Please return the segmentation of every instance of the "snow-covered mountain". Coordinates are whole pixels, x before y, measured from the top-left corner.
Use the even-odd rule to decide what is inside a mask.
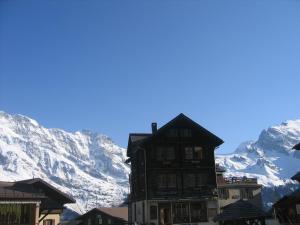
[[[109,206],[121,204],[128,193],[128,182],[129,168],[124,162],[126,159],[126,150],[118,146],[107,136],[87,131],[83,131],[72,133],[64,131],[60,129],[48,129],[40,125],[34,120],[22,115],[11,115],[0,111],[0,180],[12,181],[37,177],[41,178],[74,197],[77,201],[77,205],[71,205],[71,208],[78,212],[83,212],[96,206]]]
[[[296,120],[292,121],[290,120],[279,125],[273,126],[261,132],[257,141],[250,141],[242,143],[232,154],[222,155],[217,155],[217,162],[227,170],[227,175],[257,177],[259,182],[265,186],[275,186],[284,185],[291,182],[290,177],[300,170],[300,152],[292,149],[294,145],[300,142],[300,120]]]
[[[295,175],[297,171],[300,171],[300,152],[291,149],[294,145],[300,142],[300,120],[294,120],[285,122],[279,125],[273,126],[261,132],[257,141],[248,141],[241,144],[232,154],[222,155],[218,155],[216,158],[217,163],[226,168],[226,176],[241,176],[254,177],[258,178],[258,183],[263,184],[263,189],[262,194],[264,207],[268,208],[281,197],[299,188],[298,184],[290,179],[291,176]]]
[[[47,181],[61,190],[71,195],[77,200],[77,204],[69,207],[80,213],[96,206],[111,206],[120,204],[128,194],[128,182],[129,168],[124,162],[126,158],[126,150],[117,145],[105,135],[84,131],[72,133],[57,129],[48,129],[40,125],[34,120],[22,115],[11,115],[0,111],[0,180],[18,180],[39,177]],[[257,141],[250,141],[242,143],[232,154],[220,155],[216,157],[217,162],[227,170],[227,175],[257,177],[259,182],[264,185],[263,196],[266,205],[274,201],[287,192],[293,189],[295,185],[289,178],[300,170],[300,152],[291,149],[295,144],[300,142],[300,120],[293,120],[274,126],[262,131]]]

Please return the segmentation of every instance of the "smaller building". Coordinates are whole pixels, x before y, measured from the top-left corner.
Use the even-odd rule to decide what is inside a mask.
[[[126,207],[115,207],[113,208],[95,208],[80,216],[75,219],[78,225],[123,225],[128,224],[128,208]]]
[[[243,200],[239,200],[235,202],[225,206],[221,209],[221,213],[220,214],[216,216],[214,220],[219,222],[220,225],[252,225],[265,225],[265,219],[268,215],[260,208],[259,208],[252,204],[248,201]]]
[[[66,203],[75,203],[74,199],[41,179],[35,179],[25,180],[13,182],[6,182],[0,181],[0,224],[3,225],[57,225],[60,221],[60,216]]]

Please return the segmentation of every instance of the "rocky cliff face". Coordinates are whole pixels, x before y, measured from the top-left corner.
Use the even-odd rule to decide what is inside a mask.
[[[15,180],[28,179],[34,177],[40,177],[65,192],[73,196],[77,201],[77,205],[70,206],[78,212],[97,206],[108,206],[120,204],[126,196],[128,192],[128,182],[129,168],[124,162],[126,159],[126,150],[118,146],[107,136],[87,131],[83,131],[72,133],[67,132],[60,129],[48,129],[40,125],[34,120],[21,115],[10,115],[4,112],[0,112],[0,180]]]

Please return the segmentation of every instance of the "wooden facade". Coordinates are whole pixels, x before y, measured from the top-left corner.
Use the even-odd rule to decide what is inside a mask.
[[[188,223],[194,223],[209,222],[218,213],[217,196],[217,188],[215,166],[214,152],[215,148],[223,143],[222,140],[199,125],[184,115],[181,114],[158,130],[155,123],[152,124],[152,133],[148,134],[130,134],[127,152],[131,165],[130,185],[129,212],[129,221],[133,223],[161,225]]]

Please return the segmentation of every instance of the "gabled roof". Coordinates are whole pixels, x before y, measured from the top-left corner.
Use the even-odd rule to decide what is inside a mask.
[[[126,207],[112,207],[110,208],[94,208],[82,215],[76,218],[75,220],[79,220],[86,217],[87,216],[91,214],[99,213],[104,214],[117,219],[120,220],[124,220],[122,221],[127,222],[128,220],[128,208]]]
[[[51,185],[43,180],[39,178],[32,178],[34,179],[23,180],[15,182],[15,183],[19,184],[23,183],[27,184],[34,185],[37,187],[44,189],[45,192],[49,192],[54,194],[55,196],[59,196],[61,200],[62,200],[64,204],[69,203],[75,203],[76,201],[74,198],[61,191],[55,187]]]
[[[114,207],[110,208],[98,208],[98,210],[99,210],[114,217],[122,219],[126,221],[128,221],[128,208],[126,207]]]
[[[193,126],[197,129],[202,133],[206,135],[215,145],[216,146],[218,146],[224,143],[224,141],[206,129],[188,117],[182,113],[180,113],[180,114],[163,126],[155,132],[152,136],[154,136],[158,135],[168,128],[172,126],[174,124],[178,122],[184,122],[188,123],[192,126]]]
[[[268,215],[261,209],[255,206],[248,201],[240,200],[235,202],[224,207],[222,213],[221,213],[214,218],[214,221],[229,221],[245,219],[264,218]]]
[[[49,193],[50,193],[62,203],[64,204],[69,203],[76,203],[75,199],[69,196],[48,183],[43,180],[39,178],[36,178],[32,179],[24,180],[12,182],[0,182],[0,198],[5,199],[41,199],[45,199],[49,198]]]
[[[37,192],[39,191],[33,188],[29,185],[16,185],[16,183],[14,182],[4,182],[0,181],[0,200],[5,200],[7,201],[12,200],[16,201],[17,200],[34,200],[39,201],[42,199],[46,198],[46,197],[43,193]]]
[[[129,134],[128,146],[127,151],[127,156],[131,157],[131,149],[133,145],[138,145],[142,143],[146,142],[159,135],[172,126],[177,123],[186,123],[198,130],[201,133],[216,147],[224,143],[224,141],[194,121],[182,113],[181,113],[173,119],[157,130],[156,132],[152,133],[133,133]]]
[[[293,149],[298,150],[300,150],[300,143],[296,144],[293,148]]]

